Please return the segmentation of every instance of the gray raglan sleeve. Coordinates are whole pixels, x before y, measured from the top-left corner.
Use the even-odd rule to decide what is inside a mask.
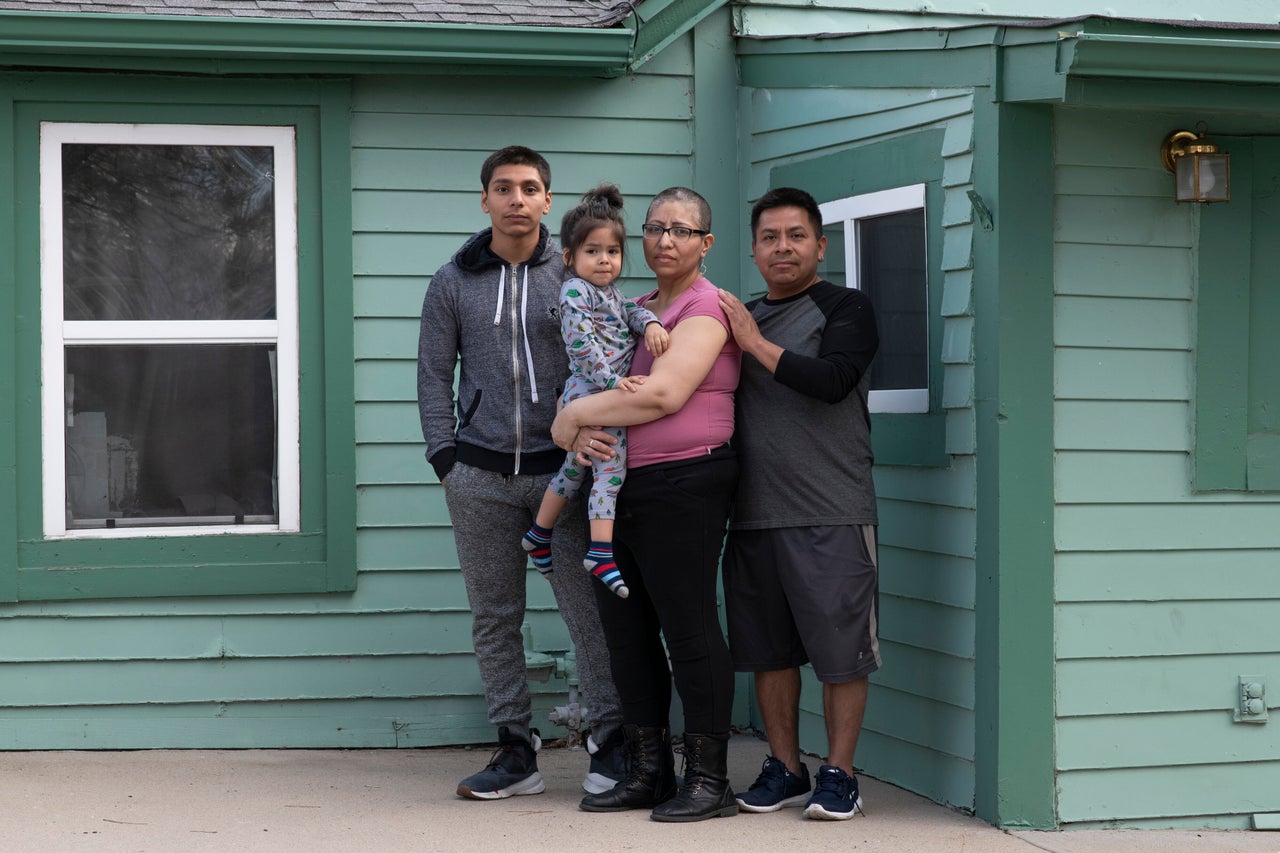
[[[426,458],[442,481],[454,465],[456,454],[456,416],[454,380],[459,351],[459,323],[451,280],[446,266],[436,273],[426,291],[422,310],[418,354],[417,391],[422,433],[427,445]]]

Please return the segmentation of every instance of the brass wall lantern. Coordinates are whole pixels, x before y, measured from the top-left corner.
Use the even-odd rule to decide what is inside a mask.
[[[1161,147],[1161,159],[1166,169],[1175,175],[1176,199],[1178,203],[1187,202],[1209,203],[1230,201],[1230,155],[1221,151],[1220,147],[1207,139],[1207,127],[1204,122],[1199,122],[1197,131],[1179,130],[1168,134]]]

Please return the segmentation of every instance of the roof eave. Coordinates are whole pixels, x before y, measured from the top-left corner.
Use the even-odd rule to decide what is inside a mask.
[[[224,73],[276,71],[361,73],[419,73],[447,68],[536,68],[544,72],[614,76],[627,72],[637,32],[632,27],[581,28],[352,21],[104,14],[11,12],[0,10],[0,66],[168,70],[200,70]]]
[[[640,22],[634,51],[630,67],[634,70],[645,63],[674,41],[688,32],[705,18],[726,4],[729,0],[647,0],[635,10]]]
[[[1063,58],[1063,72],[1070,76],[1107,77],[1242,83],[1280,83],[1280,33],[1256,31],[1237,33],[1222,31],[1211,36],[1091,32],[1086,29],[1067,36]]]

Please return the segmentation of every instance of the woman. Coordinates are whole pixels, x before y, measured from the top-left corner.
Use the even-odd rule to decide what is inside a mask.
[[[709,204],[692,189],[677,187],[662,191],[651,203],[642,229],[644,256],[657,278],[657,289],[636,302],[658,315],[670,336],[668,350],[658,359],[639,348],[632,366],[632,375],[645,377],[637,391],[611,390],[578,399],[562,409],[551,430],[558,445],[596,459],[609,459],[614,439],[598,427],[628,427],[628,476],[619,494],[615,528],[615,559],[631,592],[624,600],[595,585],[616,684],[623,702],[624,730],[630,757],[628,777],[609,792],[585,797],[580,807],[591,812],[651,807],[654,821],[692,821],[735,814],[738,808],[727,778],[726,757],[733,693],[733,670],[716,610],[716,581],[724,531],[737,479],[737,460],[727,443],[731,435],[740,356],[714,286],[700,274],[703,260],[714,242]],[[685,782],[676,792],[668,721],[673,673],[685,712]]]

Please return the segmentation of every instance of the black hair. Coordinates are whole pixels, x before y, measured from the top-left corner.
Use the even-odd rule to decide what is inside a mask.
[[[692,189],[680,186],[666,188],[655,196],[648,209],[647,216],[660,204],[670,201],[684,202],[693,206],[696,212],[697,226],[700,230],[710,231],[712,226],[711,219],[711,207],[704,197]]]
[[[811,222],[816,238],[821,238],[823,234],[822,217],[817,203],[811,194],[803,190],[791,187],[781,187],[770,190],[754,204],[751,211],[750,224],[752,239],[754,241],[759,220],[762,214],[769,209],[784,207],[797,207],[805,211]]]
[[[551,172],[549,163],[542,155],[530,148],[516,145],[504,147],[488,156],[482,165],[480,176],[482,188],[487,191],[494,172],[498,167],[506,165],[516,165],[531,166],[537,169],[545,190],[551,191]]]
[[[622,213],[623,197],[619,187],[610,183],[603,183],[584,194],[580,203],[564,215],[561,226],[561,246],[571,257],[582,245],[593,230],[600,227],[611,228],[625,254],[626,228]]]

